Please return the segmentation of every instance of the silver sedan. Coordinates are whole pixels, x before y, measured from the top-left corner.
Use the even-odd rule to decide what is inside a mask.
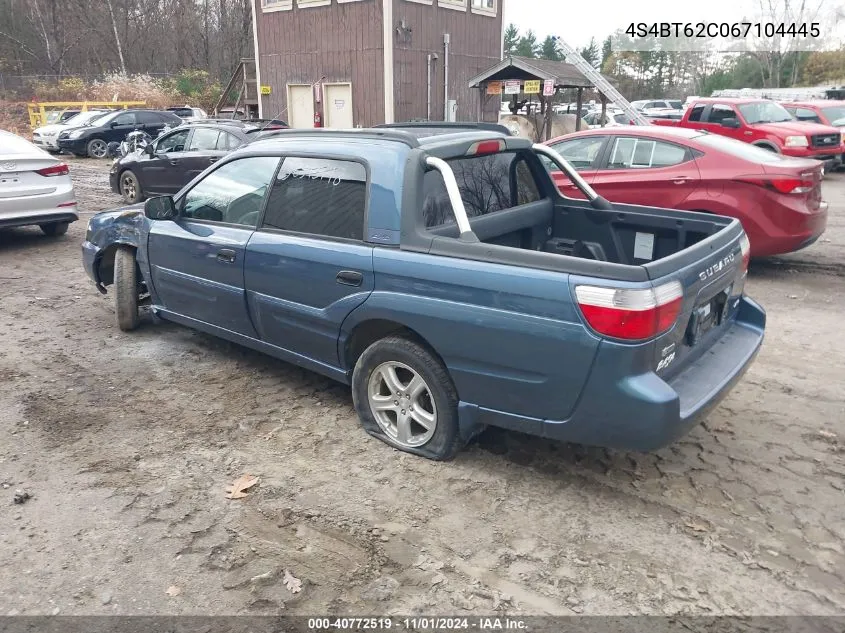
[[[12,133],[0,130],[0,229],[28,225],[38,225],[46,235],[61,235],[67,232],[69,224],[78,219],[77,204],[73,186],[67,165],[26,140]]]

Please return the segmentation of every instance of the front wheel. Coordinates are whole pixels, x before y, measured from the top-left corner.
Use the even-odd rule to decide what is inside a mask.
[[[48,236],[60,236],[67,233],[69,226],[69,222],[54,222],[50,223],[39,225],[43,233]]]
[[[353,373],[352,394],[356,411],[366,432],[396,448],[434,460],[442,461],[452,459],[464,445],[459,432],[457,407],[458,399],[456,391],[448,372],[439,359],[417,342],[397,335],[374,342],[358,359]]]
[[[105,158],[108,154],[108,145],[103,139],[91,139],[87,145],[87,153],[90,158]]]
[[[130,331],[136,329],[139,323],[138,299],[139,295],[135,249],[121,246],[116,251],[114,263],[114,288],[116,315],[119,328],[123,331]]]
[[[125,170],[120,176],[119,182],[121,195],[127,204],[135,204],[143,201],[144,197],[137,176],[130,170]]]

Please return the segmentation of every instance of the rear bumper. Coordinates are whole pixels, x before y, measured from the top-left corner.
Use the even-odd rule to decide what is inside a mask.
[[[750,218],[747,230],[751,244],[751,253],[753,257],[764,257],[797,251],[816,242],[826,229],[828,218],[828,203],[824,202],[818,211],[810,212],[782,207],[768,209],[768,213],[761,218]]]
[[[78,220],[78,217],[75,206],[68,210],[60,209],[49,211],[42,211],[14,216],[4,216],[0,215],[0,229],[64,222],[73,222]]]
[[[650,451],[664,447],[686,433],[714,408],[740,379],[753,362],[762,344],[765,325],[765,311],[752,300],[743,296],[736,320],[703,355],[670,380],[664,380],[654,372],[631,376],[624,373],[626,369],[612,349],[600,350],[588,382],[570,419],[562,421],[531,419],[467,405],[460,407],[462,429],[469,429],[478,424],[489,424],[563,441],[627,450]]]

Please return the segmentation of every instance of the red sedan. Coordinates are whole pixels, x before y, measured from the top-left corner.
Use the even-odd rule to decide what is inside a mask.
[[[588,130],[567,135],[547,142],[575,167],[583,178],[601,195],[611,201],[712,213],[739,219],[749,237],[752,256],[759,257],[795,251],[814,243],[826,229],[828,204],[821,199],[822,163],[815,160],[787,157],[723,136],[689,129],[652,126],[627,126]],[[555,169],[552,176],[563,194],[570,197],[583,197],[563,173]]]

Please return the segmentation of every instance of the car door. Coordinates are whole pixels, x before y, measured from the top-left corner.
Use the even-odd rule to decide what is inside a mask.
[[[373,246],[363,241],[368,181],[366,167],[359,162],[288,156],[284,160],[271,190],[262,224],[250,239],[246,255],[245,278],[249,308],[262,341],[325,366],[337,367],[339,363],[337,343],[343,321],[353,310],[364,302],[374,288]]]
[[[175,202],[180,215],[176,221],[155,221],[151,229],[148,240],[148,255],[153,285],[160,308],[193,324],[206,324],[255,339],[256,333],[248,313],[244,285],[245,248],[256,226],[279,161],[277,157],[259,156],[241,158],[221,165],[198,182]]]
[[[590,135],[586,136],[572,137],[549,145],[564,157],[579,173],[582,178],[589,183],[595,175],[602,150],[608,137],[604,135]],[[549,161],[546,165],[555,183],[562,194],[570,198],[585,199],[585,197],[570,179],[554,164]]]
[[[187,148],[192,130],[188,128],[176,130],[157,139],[153,145],[153,155],[147,160],[139,162],[142,173],[141,177],[145,191],[151,194],[175,194],[186,184],[191,180],[186,177],[185,168],[182,162],[187,152]]]
[[[682,145],[644,136],[614,136],[601,168],[597,170],[590,183],[597,192],[610,201],[669,208],[677,208],[693,193],[700,183],[700,174],[691,149]]]
[[[128,133],[136,129],[137,123],[136,112],[122,112],[114,117],[106,126],[102,133],[98,135],[108,142],[120,142],[124,140]]]
[[[227,153],[217,148],[220,131],[212,127],[196,126],[193,131],[185,156],[182,160],[187,183],[197,176]]]
[[[750,136],[751,132],[747,130],[743,130],[742,126],[736,128],[726,127],[721,123],[727,119],[734,119],[741,123],[743,120],[735,108],[729,105],[721,104],[713,104],[706,115],[706,119],[701,126],[702,129],[747,142],[746,136]]]

